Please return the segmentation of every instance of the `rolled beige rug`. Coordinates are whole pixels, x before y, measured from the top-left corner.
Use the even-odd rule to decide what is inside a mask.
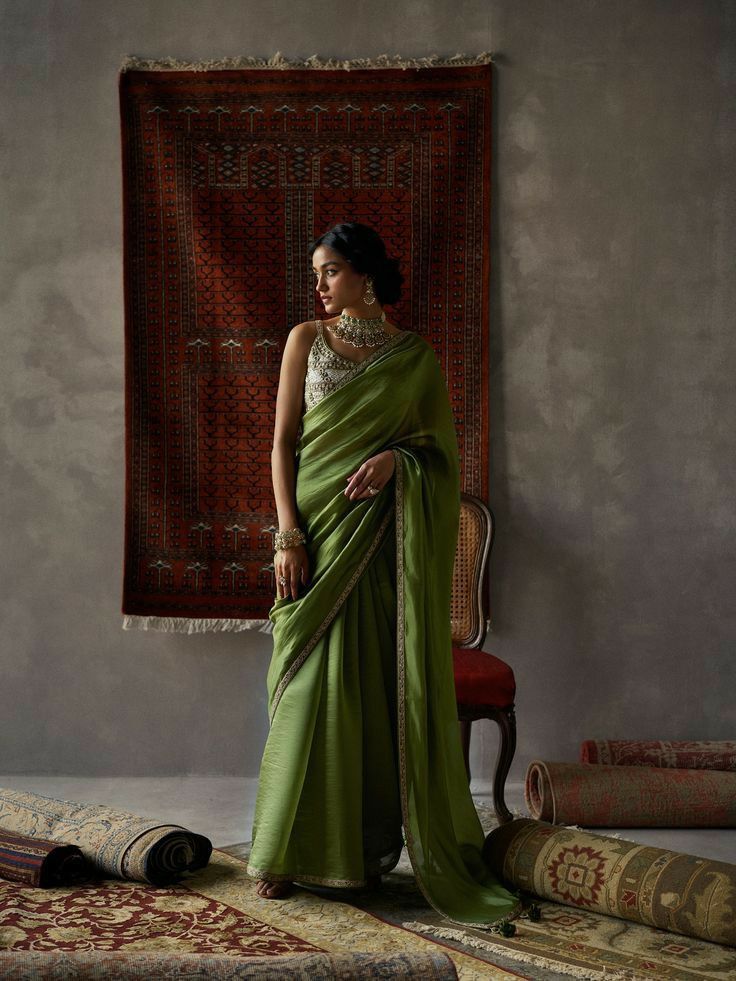
[[[509,887],[525,891],[543,899],[718,943],[736,946],[736,866],[576,829],[556,827],[544,821],[517,819],[489,833],[484,846],[484,855],[490,866]]]
[[[708,770],[664,769],[650,767],[533,761],[528,767],[525,786],[526,803],[533,818],[557,824],[577,824],[593,827],[736,827],[736,772]]]
[[[182,874],[206,866],[212,851],[211,842],[204,836],[191,832],[179,825],[167,824],[106,806],[54,798],[0,787],[0,827],[19,835],[76,845],[98,874],[160,885],[170,884],[181,878]]]

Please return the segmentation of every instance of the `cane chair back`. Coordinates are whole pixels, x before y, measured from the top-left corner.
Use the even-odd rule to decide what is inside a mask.
[[[463,492],[461,498],[459,530],[453,571],[451,601],[451,628],[453,645],[465,648],[482,646],[487,630],[487,619],[484,575],[493,540],[493,519],[490,511],[478,498]]]

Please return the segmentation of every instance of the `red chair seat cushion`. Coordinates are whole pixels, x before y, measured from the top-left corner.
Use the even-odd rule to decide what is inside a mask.
[[[516,689],[514,673],[510,666],[494,655],[475,648],[467,648],[453,647],[453,658],[456,695],[459,704],[505,708],[512,706],[514,702]]]

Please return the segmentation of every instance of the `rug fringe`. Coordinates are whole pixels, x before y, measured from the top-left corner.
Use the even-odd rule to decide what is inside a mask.
[[[528,964],[589,981],[630,981],[631,973],[607,970],[593,971],[573,965],[566,964],[538,955],[521,951],[495,943],[471,936],[463,931],[446,927],[442,927],[411,921],[402,923],[402,927],[412,931],[434,935],[442,939],[453,940],[463,944],[507,957],[512,960]]]
[[[344,59],[322,58],[315,54],[306,59],[288,59],[278,51],[268,59],[251,56],[229,57],[203,61],[189,61],[170,57],[159,59],[148,59],[126,54],[121,63],[120,72],[136,70],[203,71],[234,69],[291,69],[296,68],[333,69],[400,68],[421,68],[445,66],[467,66],[494,63],[494,52],[483,52],[477,55],[466,55],[458,53],[450,57],[435,55],[413,58],[405,58],[399,55],[380,54],[374,58]]]
[[[256,630],[269,634],[273,632],[273,624],[270,620],[255,619],[197,618],[124,615],[122,626],[124,630],[138,629],[146,631],[151,630],[190,634],[212,632],[240,632],[246,630]]]

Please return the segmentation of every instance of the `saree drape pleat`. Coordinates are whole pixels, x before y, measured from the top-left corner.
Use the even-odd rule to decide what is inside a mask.
[[[339,386],[304,414],[296,452],[296,502],[310,560],[310,582],[297,599],[276,599],[272,611],[274,650],[267,678],[270,730],[262,761],[248,872],[252,877],[303,881],[335,886],[363,885],[369,873],[391,869],[399,859],[403,833],[418,885],[431,905],[454,922],[483,928],[517,912],[518,899],[499,884],[482,856],[484,835],[469,791],[460,742],[451,655],[450,592],[460,508],[460,473],[457,439],[444,376],[431,346],[415,333],[402,332],[363,362]],[[370,456],[388,448],[394,452],[395,472],[389,484],[373,499],[349,501],[344,494],[347,478]]]

